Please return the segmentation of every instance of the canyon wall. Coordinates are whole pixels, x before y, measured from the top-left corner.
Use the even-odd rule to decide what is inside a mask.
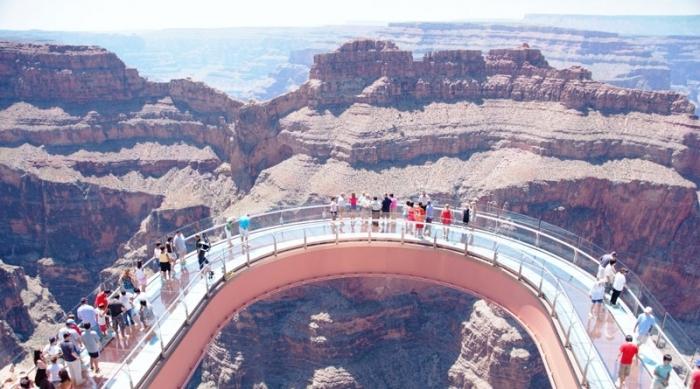
[[[39,276],[65,309],[76,304],[78,297],[101,281],[113,281],[111,265],[123,266],[135,259],[148,259],[152,242],[177,227],[208,216],[220,217],[320,201],[342,191],[396,192],[403,200],[425,189],[438,200],[460,203],[476,198],[483,203],[490,200],[568,228],[602,245],[617,250],[679,318],[697,321],[700,301],[688,292],[700,287],[692,261],[700,251],[697,183],[700,178],[700,127],[689,100],[676,92],[653,92],[615,87],[591,80],[591,71],[579,67],[556,69],[533,47],[487,50],[443,50],[426,53],[418,60],[391,41],[358,40],[343,45],[336,51],[315,56],[308,83],[266,102],[244,104],[200,82],[177,80],[156,83],[147,80],[101,48],[0,43],[0,204],[0,227],[10,243],[0,250],[8,263],[23,266],[30,276]]]
[[[250,387],[374,388],[402,387],[407,388],[445,387],[458,388],[497,388],[507,386],[515,388],[546,388],[550,386],[535,344],[526,332],[502,310],[470,295],[422,281],[390,278],[344,278],[297,287],[256,303],[241,311],[226,325],[208,348],[200,370],[199,387],[239,388]]]

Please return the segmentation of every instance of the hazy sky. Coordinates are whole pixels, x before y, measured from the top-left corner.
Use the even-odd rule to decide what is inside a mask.
[[[0,29],[80,30],[85,31],[110,30],[125,30],[199,27],[203,28],[265,26],[310,26],[401,21],[455,21],[469,19],[518,19],[527,13],[549,13],[603,15],[677,15],[700,14],[700,0],[447,0],[408,0],[398,1],[364,0],[337,1],[329,0],[195,0],[189,1],[153,0],[0,0]]]

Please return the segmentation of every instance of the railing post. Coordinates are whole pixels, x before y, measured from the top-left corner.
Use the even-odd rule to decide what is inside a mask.
[[[274,256],[276,257],[278,254],[277,241],[275,236],[273,232],[272,236],[273,240],[273,244]]]
[[[222,260],[223,264],[222,268],[223,272],[223,276],[225,277],[227,273],[226,262],[226,256],[222,256]],[[232,247],[227,249],[231,254],[232,256],[233,249]]]
[[[370,220],[370,223],[368,225],[368,243],[370,243],[371,245],[372,237],[372,225]]]
[[[306,229],[303,229],[303,241],[304,249],[307,249],[307,238]]]
[[[335,233],[335,244],[338,245],[339,243],[339,228],[336,228]]]
[[[182,302],[183,303],[185,310],[186,318],[186,322],[189,323],[189,318],[190,316],[188,307],[183,297]]]
[[[540,234],[539,229],[537,232],[536,230],[536,235],[535,246],[538,247],[539,247],[540,243]]]
[[[586,362],[582,375],[582,385],[587,388],[589,384],[587,378],[587,371],[588,371],[591,360],[591,350],[593,346],[591,344],[591,349],[589,349],[589,352],[586,358]]]
[[[132,376],[130,370],[128,366],[128,361],[127,361],[124,366],[126,369],[129,380],[129,385],[130,389],[134,389],[134,385]]]
[[[543,287],[544,271],[544,267],[543,267],[541,272],[541,276],[538,288],[538,293],[540,297],[543,296],[542,287]]]
[[[517,279],[520,280],[518,281],[522,280],[522,266],[523,260],[521,257],[521,260],[519,264]]]
[[[246,266],[250,267],[250,249],[249,247],[246,251]]]
[[[560,292],[558,289],[557,291],[554,298],[554,299],[552,303],[552,310],[551,315],[552,317],[556,317],[557,316],[556,311],[557,300],[559,296]]]
[[[472,227],[472,233],[470,234],[468,234],[469,240],[469,244],[472,245],[474,244],[474,230]]]
[[[400,241],[402,245],[404,244],[405,232],[405,226],[402,226],[401,231],[401,241]]]
[[[565,347],[571,349],[572,346],[570,340],[571,331],[573,326],[573,320],[571,320],[566,332]]]
[[[665,325],[668,315],[667,311],[664,315],[657,338],[656,344],[657,348],[660,348],[664,346],[665,344],[665,341],[663,346],[661,343],[661,337],[664,336],[665,338],[664,331]]]
[[[497,267],[498,248],[498,246],[497,242],[494,242],[493,249],[492,265]]]
[[[578,258],[578,248],[575,248],[574,251],[573,264],[576,265]]]
[[[437,246],[437,233],[434,237],[433,242],[433,248],[436,248]]]
[[[469,242],[468,244],[469,239],[469,235],[467,233],[466,238],[464,244],[464,255],[467,256],[468,254],[468,250]]]

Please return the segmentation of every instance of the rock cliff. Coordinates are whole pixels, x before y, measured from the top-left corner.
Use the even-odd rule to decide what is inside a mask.
[[[23,266],[31,277],[39,276],[65,308],[73,306],[82,292],[111,279],[110,265],[150,255],[146,245],[174,229],[204,217],[226,215],[325,200],[328,195],[344,191],[396,192],[403,199],[425,189],[438,200],[458,203],[470,200],[508,202],[512,209],[567,227],[606,247],[614,248],[639,272],[673,313],[687,320],[698,320],[700,298],[677,299],[700,286],[692,260],[700,251],[700,212],[697,193],[700,176],[700,126],[687,99],[677,93],[622,89],[591,80],[591,72],[579,67],[559,69],[550,66],[540,51],[530,47],[490,50],[444,50],[427,53],[419,60],[390,41],[361,40],[344,44],[334,52],[315,56],[309,81],[298,89],[265,102],[243,104],[202,83],[185,80],[155,83],[144,79],[109,52],[95,47],[1,43],[0,53],[0,230],[10,244],[0,248],[8,263]],[[319,383],[329,366],[319,366]]]
[[[695,108],[684,95],[673,92],[657,92],[626,89],[615,87],[591,80],[591,72],[580,67],[558,70],[549,65],[539,50],[531,48],[526,44],[517,49],[491,49],[486,55],[474,50],[448,50],[427,53],[421,61],[414,61],[411,51],[400,50],[393,42],[362,40],[344,44],[334,53],[316,55],[310,73],[310,81],[319,80],[320,84],[313,83],[318,105],[364,103],[376,105],[405,102],[407,97],[412,97],[419,101],[436,101],[473,100],[500,98],[522,101],[557,101],[569,108],[581,110],[592,109],[604,112],[624,112],[633,111],[664,114],[681,113],[692,114]]]
[[[346,278],[337,280],[319,282],[291,289],[254,304],[242,311],[225,326],[210,346],[202,363],[200,387],[242,388],[257,385],[267,387],[358,388],[386,388],[391,387],[414,388],[439,387],[466,388],[500,388],[505,383],[514,388],[549,388],[549,383],[536,347],[530,337],[503,311],[471,296],[451,289],[414,280],[367,278]]]

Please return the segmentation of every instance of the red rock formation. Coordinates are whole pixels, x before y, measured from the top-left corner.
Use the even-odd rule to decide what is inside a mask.
[[[466,294],[422,281],[387,278],[362,278],[353,277],[315,283],[291,289],[251,305],[232,319],[210,345],[201,366],[200,388],[215,387],[240,388],[261,385],[268,387],[355,388],[397,387],[408,388],[443,387],[470,388],[501,388],[506,381],[511,388],[546,388],[550,386],[536,347],[527,334],[503,312]]]
[[[374,104],[386,104],[399,103],[409,96],[421,101],[496,98],[530,101],[559,101],[567,107],[580,110],[593,109],[606,112],[622,112],[633,111],[664,114],[681,113],[692,114],[695,108],[683,95],[673,92],[657,92],[634,90],[615,87],[591,80],[591,72],[580,67],[558,70],[550,67],[539,50],[523,46],[519,48],[490,50],[485,57],[478,51],[441,51],[426,54],[421,61],[414,61],[411,52],[400,50],[391,42],[365,40],[352,42],[344,45],[334,53],[315,55],[309,79],[321,81],[320,85],[312,84],[316,93],[314,102],[319,105],[363,103]]]

